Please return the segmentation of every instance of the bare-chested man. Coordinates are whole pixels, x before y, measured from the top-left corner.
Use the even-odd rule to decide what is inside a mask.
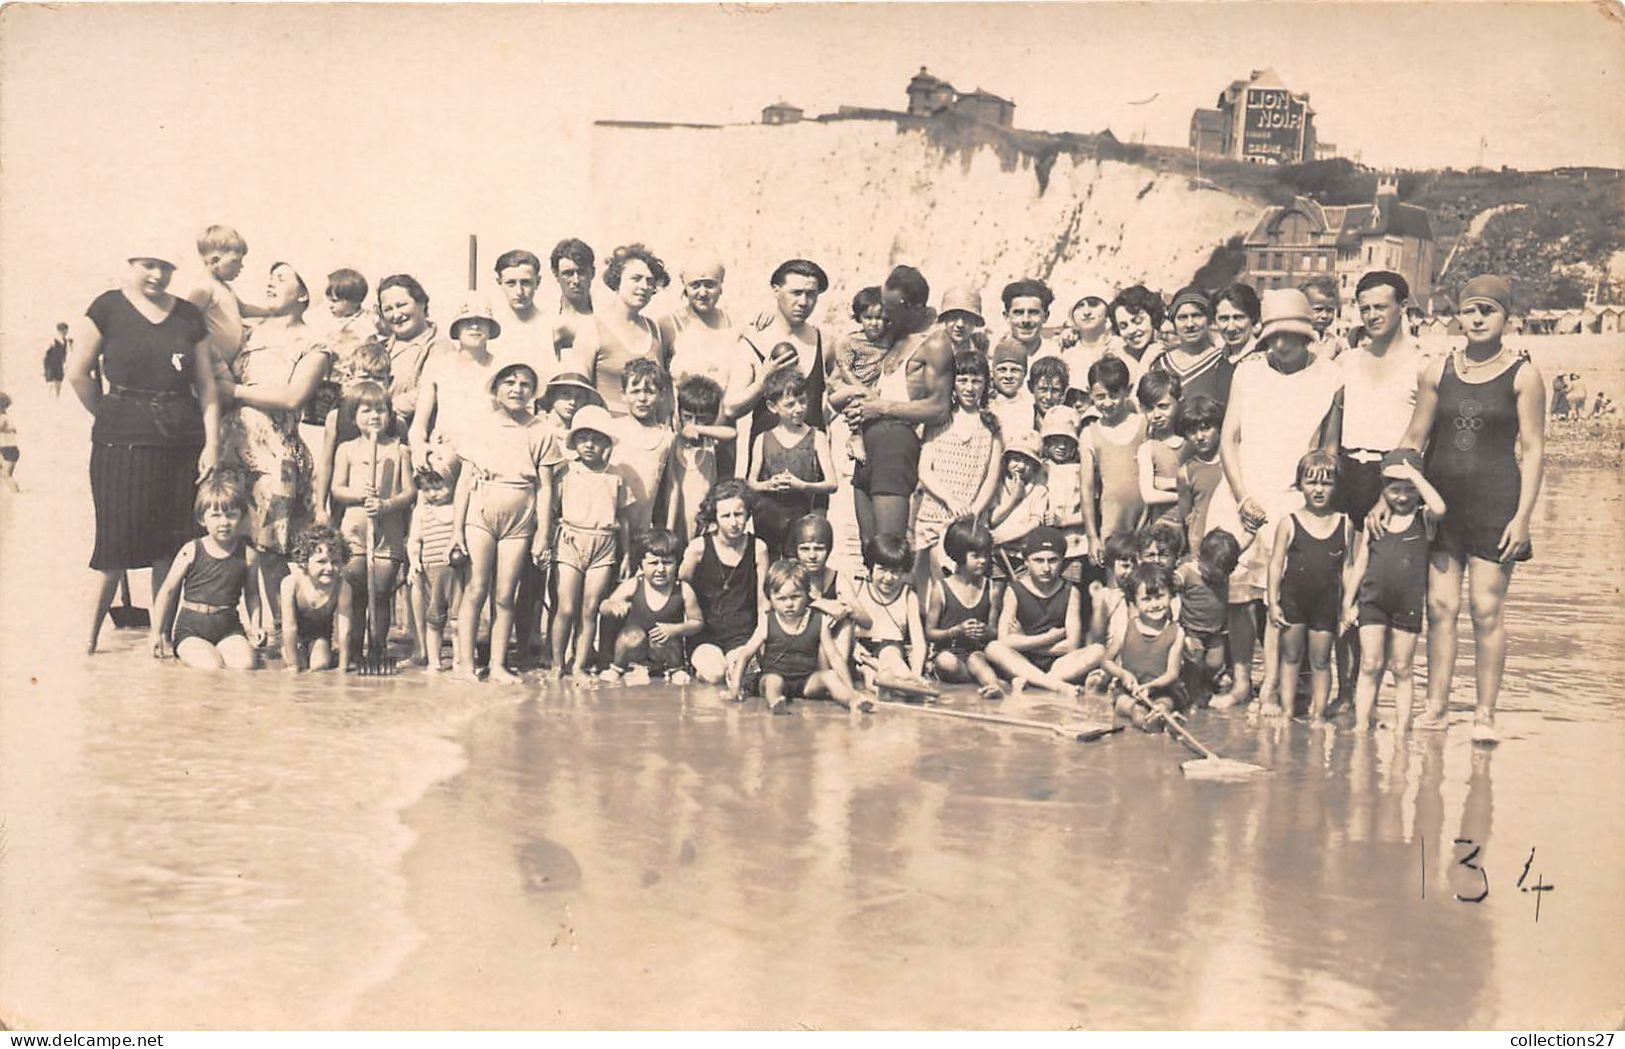
[[[500,301],[491,301],[493,316],[502,331],[504,356],[518,356],[536,367],[540,383],[544,385],[559,369],[553,338],[555,321],[535,304],[540,282],[541,263],[537,256],[525,249],[515,249],[503,253],[495,262],[494,271],[501,294]]]
[[[928,307],[929,286],[922,274],[911,266],[897,266],[888,277],[882,289],[892,347],[882,363],[880,377],[872,389],[843,388],[838,397],[849,424],[862,427],[869,459],[858,466],[853,478],[859,529],[865,544],[873,535],[908,532],[910,502],[917,489],[922,427],[948,419],[954,378],[951,341],[943,328],[933,326],[936,317]]]
[[[595,256],[590,246],[575,237],[559,241],[551,253],[550,264],[553,275],[561,290],[557,310],[552,316],[554,353],[557,360],[571,362],[574,370],[585,370],[575,366],[597,348],[597,326],[594,322],[591,286],[595,271]]]

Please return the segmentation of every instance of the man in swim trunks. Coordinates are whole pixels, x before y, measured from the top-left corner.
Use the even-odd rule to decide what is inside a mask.
[[[872,537],[889,532],[907,534],[910,504],[918,484],[921,428],[948,419],[954,376],[951,342],[944,328],[934,326],[935,316],[928,306],[929,286],[922,274],[911,266],[897,266],[882,286],[891,350],[881,364],[881,374],[873,389],[857,393],[843,408],[849,425],[862,427],[869,459],[856,468],[853,479],[860,533],[865,543]]]
[[[830,358],[824,351],[821,330],[809,321],[820,295],[829,288],[828,276],[817,263],[804,259],[790,259],[777,266],[770,280],[777,308],[767,326],[740,333],[723,404],[723,417],[739,421],[736,476],[748,477],[748,460],[755,436],[777,426],[777,419],[760,396],[765,382],[773,372],[794,366],[808,381],[806,423],[818,429],[825,428],[825,388]],[[789,344],[796,352],[776,350],[782,344]]]

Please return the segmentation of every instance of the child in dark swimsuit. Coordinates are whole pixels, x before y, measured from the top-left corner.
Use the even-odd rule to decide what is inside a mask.
[[[773,713],[783,713],[794,698],[829,699],[849,710],[857,697],[835,645],[827,617],[810,606],[811,590],[808,572],[797,562],[782,558],[770,567],[766,575],[766,591],[769,604],[761,616],[757,627],[740,651],[739,658],[729,664],[728,687],[736,699],[741,699],[746,691],[759,692]],[[753,657],[758,657],[759,673],[746,674],[746,666]]]
[[[958,683],[970,681],[979,685],[979,694],[986,699],[1002,699],[1005,693],[984,650],[994,631],[988,570],[992,557],[992,534],[971,518],[960,518],[948,526],[943,545],[948,558],[956,564],[953,575],[929,581],[924,624],[926,636],[936,649],[932,664],[940,681]]]
[[[257,555],[240,533],[247,506],[240,487],[218,479],[207,482],[199,488],[194,504],[196,518],[206,534],[181,548],[154,601],[150,644],[155,658],[164,658],[166,647],[165,631],[178,595],[180,608],[174,619],[172,643],[175,655],[188,666],[210,669],[254,670],[258,665],[255,649],[264,638],[258,627],[259,588],[248,584],[257,578]],[[238,601],[246,602],[250,625],[246,629],[238,613]]]
[[[771,556],[789,554],[785,539],[789,524],[811,512],[837,485],[827,434],[807,423],[808,381],[792,368],[773,372],[763,384],[762,398],[777,417],[777,426],[758,434],[750,453],[751,475],[748,482],[759,498],[753,515],[758,536],[766,542]]]
[[[828,564],[834,541],[833,529],[826,518],[816,513],[804,516],[792,524],[786,536],[787,554],[807,569],[812,597],[811,606],[826,615],[845,666],[850,663],[853,639],[853,631],[850,614],[853,595],[847,582],[838,571]]]
[[[986,651],[990,663],[1017,683],[1017,688],[1028,681],[1046,689],[1071,695],[1078,691],[1074,684],[1100,663],[1101,648],[1084,645],[1085,622],[1080,591],[1059,574],[1066,549],[1065,537],[1058,529],[1045,525],[1032,530],[1025,540],[1026,568],[1012,580],[1002,596],[996,639],[989,643]]]
[[[717,684],[724,682],[734,663],[744,669],[738,653],[757,627],[762,585],[767,572],[768,558],[766,545],[746,530],[750,521],[752,496],[742,480],[730,479],[716,483],[703,501],[697,519],[698,534],[686,547],[678,576],[695,589],[705,621],[691,655],[695,675],[704,683]]]
[[[600,614],[624,620],[615,642],[612,664],[601,674],[602,679],[634,685],[648,684],[655,672],[661,673],[670,684],[686,684],[689,680],[684,639],[702,629],[703,622],[698,599],[691,585],[676,579],[677,561],[682,548],[674,533],[664,530],[649,530],[639,536],[640,572],[623,582],[600,606]]]
[[[1361,658],[1355,696],[1355,727],[1362,732],[1370,728],[1385,668],[1395,679],[1395,729],[1402,733],[1409,730],[1414,700],[1412,661],[1421,629],[1427,594],[1429,548],[1438,522],[1446,514],[1446,502],[1422,474],[1422,457],[1413,449],[1403,448],[1388,452],[1381,462],[1382,498],[1391,514],[1383,534],[1377,537],[1368,529],[1357,533],[1353,556],[1345,579],[1342,624],[1346,627],[1358,623]]]
[[[1118,712],[1132,717],[1135,725],[1149,731],[1159,730],[1166,716],[1184,707],[1186,700],[1180,681],[1184,634],[1172,614],[1173,581],[1169,572],[1158,564],[1142,563],[1131,574],[1127,591],[1130,615],[1112,639],[1102,662]]]
[[[1326,452],[1311,451],[1299,460],[1296,486],[1302,493],[1305,508],[1291,512],[1277,524],[1275,544],[1269,567],[1268,602],[1270,618],[1279,630],[1279,704],[1266,704],[1260,713],[1291,716],[1306,642],[1311,668],[1310,720],[1322,721],[1331,687],[1331,657],[1342,605],[1340,584],[1353,538],[1348,515],[1335,511],[1338,458]]]
[[[323,525],[310,526],[296,537],[289,556],[289,572],[280,585],[281,621],[285,626],[282,638],[284,670],[296,673],[304,669],[321,670],[332,668],[336,650],[341,673],[349,667],[350,584],[343,571],[350,556],[349,546],[341,534]]]

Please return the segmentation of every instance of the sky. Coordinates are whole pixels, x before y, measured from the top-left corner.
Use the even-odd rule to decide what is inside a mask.
[[[1016,100],[1016,125],[1049,130],[1112,130],[1121,138],[1184,145],[1191,108],[1210,105],[1229,81],[1270,66],[1292,90],[1311,92],[1319,136],[1372,165],[1457,165],[1486,164],[1533,168],[1582,163],[1625,167],[1625,17],[1594,4],[1224,2],[1149,4],[522,6],[7,5],[0,13],[0,377],[18,338],[30,346],[59,313],[74,314],[121,269],[127,243],[161,241],[188,255],[191,232],[210,221],[232,222],[249,235],[253,280],[282,252],[330,265],[423,272],[455,284],[467,231],[513,243],[551,244],[588,207],[593,119],[753,122],[763,106],[782,98],[817,114],[844,104],[904,108],[906,81],[923,65],[964,90],[978,86]]]

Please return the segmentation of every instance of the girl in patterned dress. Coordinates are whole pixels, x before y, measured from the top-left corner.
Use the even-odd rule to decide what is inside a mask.
[[[957,352],[954,357],[955,372],[952,409],[947,421],[930,429],[922,446],[919,469],[920,487],[916,497],[912,533],[914,550],[930,552],[928,557],[917,557],[917,581],[921,594],[926,592],[929,581],[940,577],[946,563],[939,543],[948,525],[958,518],[979,518],[991,502],[1000,480],[992,465],[1001,461],[1004,449],[997,420],[986,408],[990,377],[987,357],[973,348]]]

